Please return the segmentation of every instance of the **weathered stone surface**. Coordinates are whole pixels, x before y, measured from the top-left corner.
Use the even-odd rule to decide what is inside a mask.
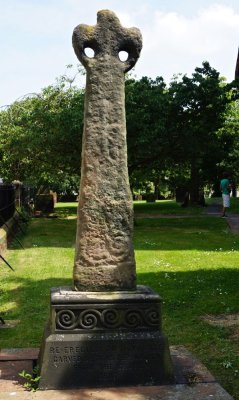
[[[148,386],[122,387],[100,388],[87,388],[62,390],[38,391],[34,393],[26,391],[22,386],[23,382],[19,376],[19,374],[23,369],[31,373],[32,371],[32,366],[30,361],[23,361],[28,353],[28,349],[13,349],[13,353],[21,357],[12,362],[0,361],[1,380],[0,389],[0,400],[7,400],[11,398],[21,400],[93,400],[191,400],[233,400],[231,396],[217,383],[215,379],[204,366],[197,360],[193,356],[187,349],[182,346],[174,346],[170,348],[173,362],[176,371],[181,371],[184,373],[176,374],[176,383],[172,385]],[[189,377],[194,377],[193,381],[186,379]],[[35,355],[37,355],[37,349],[35,349]],[[7,352],[12,351],[8,349]]]
[[[76,251],[74,271],[74,284],[76,289],[89,291],[108,290],[127,290],[135,289],[136,285],[135,260],[132,240],[133,222],[133,209],[127,167],[126,130],[124,96],[124,73],[133,67],[139,56],[142,45],[141,35],[138,29],[134,28],[128,29],[122,27],[118,19],[113,12],[106,10],[97,12],[97,26],[78,25],[75,29],[73,35],[73,45],[77,56],[87,70],[84,127],[82,150],[81,180],[78,213],[78,223],[76,241]],[[119,51],[127,51],[128,59],[124,62],[119,60]],[[86,57],[85,50],[88,46],[94,50],[94,58]]]
[[[104,387],[128,385],[155,385],[175,382],[168,343],[161,331],[161,298],[148,287],[136,286],[136,274],[132,235],[133,231],[133,206],[129,184],[127,166],[126,132],[124,94],[124,73],[135,64],[141,49],[141,34],[136,28],[123,29],[114,13],[105,10],[98,13],[98,24],[94,27],[80,25],[74,30],[73,43],[77,56],[87,70],[87,77],[80,191],[74,272],[75,291],[70,288],[60,288],[52,289],[51,302],[51,315],[45,331],[39,357],[40,389],[64,389],[86,387]],[[85,47],[91,47],[95,53],[92,60],[85,55]],[[118,53],[123,50],[128,51],[128,60],[121,62]]]
[[[123,292],[76,292],[66,288],[52,289],[51,304],[51,318],[45,332],[44,344],[40,353],[40,373],[41,377],[40,384],[40,389],[64,389],[84,387],[103,387],[135,385],[152,385],[170,383],[174,383],[174,377],[167,339],[163,335],[161,331],[161,322],[160,297],[149,288],[144,286],[138,286],[137,291]]]

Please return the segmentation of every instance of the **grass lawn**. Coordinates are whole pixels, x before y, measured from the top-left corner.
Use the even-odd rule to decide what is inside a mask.
[[[152,215],[161,214],[169,214],[173,215],[177,214],[184,215],[190,215],[201,214],[205,211],[203,207],[191,207],[185,208],[181,207],[181,204],[171,200],[161,200],[153,203],[148,203],[145,201],[135,201],[134,203],[134,207],[135,215],[152,214]]]
[[[216,377],[225,389],[234,396],[234,400],[239,400],[239,326],[212,326],[201,318],[209,315],[234,314],[239,312],[239,297],[238,293],[239,273],[239,236],[234,235],[229,231],[226,220],[204,215],[200,208],[186,211],[173,202],[165,201],[151,204],[139,201],[135,206],[135,214],[142,217],[136,219],[134,239],[137,265],[138,283],[150,286],[161,295],[163,302],[163,328],[171,345],[184,345],[198,357]],[[20,249],[16,242],[4,255],[15,269],[13,273],[4,264],[0,264],[0,309],[5,319],[19,319],[20,323],[13,329],[0,329],[0,339],[1,347],[39,347],[45,322],[48,317],[50,287],[71,285],[76,224],[76,203],[59,203],[56,210],[59,217],[55,219],[32,219],[26,235],[21,239],[25,249]],[[144,214],[181,214],[183,218],[143,218]]]

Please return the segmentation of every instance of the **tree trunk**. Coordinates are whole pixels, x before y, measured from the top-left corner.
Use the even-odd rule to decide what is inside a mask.
[[[158,200],[160,196],[160,178],[159,176],[154,180],[153,185],[154,183],[154,192],[155,200]]]
[[[191,167],[190,186],[190,205],[197,205],[199,204],[200,192],[200,184],[199,173],[198,168],[194,162],[192,162]]]

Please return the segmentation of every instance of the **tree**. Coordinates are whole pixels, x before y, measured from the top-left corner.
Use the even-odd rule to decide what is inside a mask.
[[[178,165],[188,170],[190,174],[190,195],[192,204],[198,203],[200,188],[212,178],[212,174],[208,171],[215,173],[215,166],[224,158],[224,151],[217,131],[223,126],[227,106],[231,101],[231,86],[226,84],[221,80],[218,72],[210,66],[208,62],[204,62],[201,68],[196,68],[190,79],[185,75],[181,77],[176,77],[171,83],[169,87],[170,105],[169,118],[172,122],[169,133],[172,140],[172,157]]]
[[[143,181],[150,181],[154,183],[156,196],[158,196],[159,190],[159,183],[162,179],[168,163],[171,158],[170,153],[170,140],[167,129],[168,119],[167,120],[169,102],[168,93],[163,78],[158,77],[154,80],[144,77],[139,80],[131,79],[126,80],[126,108],[127,130],[128,160],[130,178],[132,186],[137,185],[136,178]]]
[[[65,190],[69,187],[75,186],[79,180],[80,171],[81,137],[83,129],[83,115],[84,93],[83,89],[77,89],[67,77],[63,77],[55,84],[43,89],[40,94],[26,97],[19,101],[14,102],[10,107],[0,113],[0,146],[1,168],[0,176],[9,181],[16,179],[37,186],[42,185],[51,186],[51,188]]]
[[[200,68],[196,68],[192,77],[182,76],[175,77],[168,87],[160,76],[153,80],[145,76],[139,80],[130,77],[126,79],[126,106],[128,161],[130,179],[132,187],[153,187],[147,182],[153,182],[155,195],[159,196],[162,184],[173,187],[189,183],[192,203],[198,202],[200,188],[209,183],[215,182],[224,166],[230,164],[231,169],[238,170],[237,160],[239,152],[237,136],[238,128],[238,103],[233,103],[238,95],[238,83],[227,84],[220,78],[219,73],[206,62]],[[43,89],[39,94],[24,97],[0,113],[0,176],[9,181],[17,179],[36,186],[43,185],[63,191],[69,188],[77,190],[80,173],[81,138],[83,130],[84,91],[74,86],[74,77],[62,76],[55,84]]]
[[[218,132],[220,142],[222,147],[224,151],[224,156],[221,161],[218,165],[219,174],[222,175],[222,171],[226,171],[229,172],[231,178],[233,178],[234,182],[239,181],[239,101],[235,100],[228,105],[223,126]]]

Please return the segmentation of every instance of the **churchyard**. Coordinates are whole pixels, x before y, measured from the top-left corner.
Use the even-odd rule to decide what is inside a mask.
[[[77,57],[86,70],[86,89],[79,92],[72,87],[66,88],[67,76],[62,77],[57,86],[45,89],[43,97],[23,99],[24,108],[16,104],[7,108],[1,114],[3,136],[8,144],[9,132],[23,138],[22,147],[17,144],[15,159],[24,160],[23,151],[27,147],[26,166],[17,170],[19,182],[27,179],[35,187],[45,182],[47,188],[50,183],[60,192],[78,194],[79,162],[81,157],[80,189],[77,203],[57,203],[54,214],[45,210],[39,213],[35,202],[28,193],[31,216],[28,230],[21,233],[21,241],[14,235],[6,252],[8,262],[14,269],[1,268],[0,307],[2,321],[1,338],[2,358],[23,348],[35,351],[34,361],[38,366],[39,400],[44,392],[52,390],[62,398],[62,391],[103,388],[155,388],[157,399],[189,399],[205,400],[212,397],[216,400],[232,399],[224,389],[233,396],[234,400],[239,400],[238,266],[239,262],[238,223],[239,202],[236,198],[237,173],[231,183],[227,179],[225,189],[219,178],[226,163],[231,172],[238,169],[235,160],[238,144],[228,159],[227,139],[232,149],[236,136],[227,123],[238,110],[238,81],[222,85],[218,72],[205,61],[188,80],[187,75],[170,83],[168,90],[160,77],[154,82],[146,77],[137,82],[124,76],[136,65],[142,48],[142,35],[138,28],[124,28],[112,10],[99,10],[96,25],[79,24],[73,31],[72,44]],[[221,218],[221,209],[212,198],[205,208],[205,194],[221,195],[220,188],[229,201],[229,187],[233,197],[229,218]],[[12,181],[13,175],[11,157],[3,157],[4,180]],[[135,191],[145,190],[145,198],[154,203],[136,202],[133,209],[132,195]],[[163,198],[161,190],[171,199],[176,192],[176,200],[154,201]],[[65,106],[76,96],[75,108]],[[50,133],[53,149],[44,139]],[[49,174],[49,153],[54,167]],[[74,157],[66,132],[73,141]],[[40,155],[38,164],[35,160],[36,147]],[[79,134],[79,125],[83,129],[82,142]],[[13,380],[5,371],[4,380]],[[59,94],[62,111],[56,100]],[[37,143],[44,144],[42,153]],[[70,109],[69,120],[64,114]],[[128,56],[121,60],[122,51]],[[61,133],[59,142],[55,132]],[[201,362],[193,362],[195,355]],[[31,141],[34,151],[29,151]],[[35,154],[30,161],[29,154]]]
[[[183,209],[173,201],[160,201],[155,203],[135,202],[135,217],[134,240],[137,268],[137,284],[151,286],[163,299],[163,329],[169,340],[170,345],[183,345],[197,357],[215,376],[220,383],[235,399],[239,399],[239,326],[238,319],[239,243],[237,235],[232,234],[225,219],[207,215],[207,208],[197,208],[190,211]],[[0,330],[2,348],[39,347],[45,323],[49,312],[49,294],[51,287],[72,286],[72,266],[74,254],[76,223],[76,203],[58,203],[56,209],[57,218],[35,218],[31,220],[27,232],[21,239],[24,249],[19,248],[18,242],[13,242],[6,254],[7,258],[16,271],[12,272],[2,264],[0,269],[1,289],[1,311],[5,320],[16,320],[20,322],[13,328]],[[233,199],[232,210],[239,210],[238,199]]]

